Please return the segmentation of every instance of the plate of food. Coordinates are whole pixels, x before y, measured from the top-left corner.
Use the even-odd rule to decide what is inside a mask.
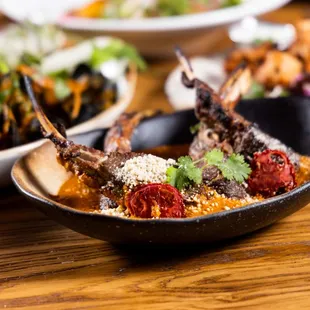
[[[151,57],[160,57],[171,56],[174,45],[182,43],[187,52],[196,53],[202,50],[206,51],[211,46],[216,45],[219,41],[218,32],[213,32],[218,28],[238,21],[247,16],[256,16],[277,9],[290,1],[288,0],[272,0],[268,1],[252,0],[210,0],[206,1],[196,0],[122,0],[118,1],[106,0],[73,0],[67,1],[55,0],[52,7],[39,0],[31,0],[23,1],[23,7],[20,11],[16,10],[19,4],[19,0],[3,1],[1,8],[3,12],[12,18],[19,21],[28,18],[36,20],[48,20],[56,23],[65,29],[115,35],[135,45],[143,55]],[[200,44],[205,40],[206,44]]]
[[[1,39],[13,42],[9,47],[3,50],[0,64],[1,68],[0,91],[1,96],[0,123],[1,127],[0,140],[0,187],[10,184],[10,171],[15,160],[41,144],[40,125],[29,101],[21,82],[21,76],[26,75],[31,76],[36,83],[35,88],[36,95],[40,97],[45,111],[60,130],[67,128],[67,136],[96,128],[109,126],[126,108],[132,99],[135,89],[138,67],[142,68],[145,64],[133,47],[118,39],[110,37],[98,37],[88,40],[72,42],[55,50],[50,49],[43,53],[41,49],[35,50],[33,46],[40,46],[42,40],[35,34],[31,34],[30,45],[17,45],[21,42],[10,32],[10,35]],[[19,28],[24,31],[24,26]],[[30,31],[36,31],[32,27]],[[22,43],[28,43],[24,39]]]
[[[240,97],[239,86],[246,73],[243,68],[232,75],[221,88],[226,91],[218,95],[207,84],[196,78],[185,57],[178,51],[183,70],[182,80],[185,86],[195,88],[197,96],[195,109],[144,119],[146,115],[142,113],[123,114],[110,129],[102,129],[77,135],[71,140],[66,139],[49,121],[35,97],[32,81],[25,77],[26,89],[34,106],[45,137],[51,140],[16,162],[12,171],[12,177],[17,188],[28,198],[36,203],[40,210],[63,225],[86,235],[115,243],[128,243],[161,244],[210,242],[242,235],[269,225],[307,205],[310,201],[309,125],[307,118],[310,112],[309,98],[262,99],[258,101],[245,101],[237,105]],[[260,127],[254,123],[259,111]],[[287,146],[284,142],[290,143],[294,148]]]
[[[310,43],[309,39],[310,29],[310,19],[305,19],[299,20],[294,27],[291,25],[275,24],[260,22],[250,17],[238,25],[233,26],[230,31],[230,36],[233,41],[238,43],[235,48],[225,53],[211,57],[195,57],[191,61],[195,70],[197,70],[197,75],[217,90],[230,73],[234,71],[240,65],[246,65],[250,68],[254,82],[248,92],[244,94],[244,98],[250,99],[255,98],[287,96],[295,95],[300,96],[310,96],[310,90],[309,86],[310,78]],[[185,89],[177,77],[182,69],[179,65],[169,76],[165,85],[165,90],[170,102],[176,110],[193,107],[194,91]],[[246,31],[245,26],[254,31],[248,30],[248,35],[241,36]]]

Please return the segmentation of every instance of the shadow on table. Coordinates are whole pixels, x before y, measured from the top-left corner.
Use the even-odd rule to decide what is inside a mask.
[[[255,249],[250,249],[252,239],[257,238],[271,229],[271,225],[245,236],[238,237],[228,240],[218,242],[215,244],[206,244],[184,245],[151,245],[146,246],[144,245],[113,245],[114,248],[117,254],[124,257],[128,260],[131,267],[148,267],[157,265],[161,265],[165,266],[166,263],[172,264],[177,262],[180,263],[189,259],[198,258],[201,263],[201,258],[206,257],[205,264],[210,264],[230,262],[237,260],[252,258],[265,255],[264,251]],[[239,247],[239,251],[234,251],[238,249]]]

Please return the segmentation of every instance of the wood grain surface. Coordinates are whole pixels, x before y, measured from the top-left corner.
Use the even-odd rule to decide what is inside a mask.
[[[125,309],[163,310],[168,309],[280,309],[295,310],[310,309],[310,205],[275,225],[251,235],[211,246],[207,245],[187,247],[155,249],[118,247],[76,233],[52,221],[38,211],[12,188],[1,190],[0,199],[0,309]],[[149,72],[145,73],[139,78],[138,91],[130,110],[150,108],[159,108],[167,112],[172,111],[163,93],[163,83],[167,74],[174,67],[175,61],[151,64]],[[306,13],[310,5],[299,6],[294,4],[264,17],[269,20],[291,22]],[[223,45],[219,49],[229,45],[228,40],[223,40]]]

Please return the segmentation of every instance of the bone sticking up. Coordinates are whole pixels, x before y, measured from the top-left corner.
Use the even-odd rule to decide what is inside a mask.
[[[232,107],[228,108],[223,105],[223,101],[226,97],[223,98],[204,82],[197,79],[191,69],[189,62],[180,50],[177,50],[177,56],[183,68],[183,73],[186,77],[182,76],[182,81],[185,86],[190,88],[195,87],[196,91],[196,99],[195,112],[197,117],[201,123],[199,130],[190,148],[190,155],[195,159],[201,158],[205,153],[213,148],[219,148],[228,153],[234,152],[242,154],[249,163],[253,159],[254,152],[261,152],[267,149],[279,150],[285,152],[297,169],[299,162],[300,155],[295,152],[280,141],[270,136],[259,129],[257,125],[250,122],[245,119],[239,114],[234,111]],[[247,76],[247,74],[238,76],[243,79]],[[224,83],[222,90],[227,88]],[[228,78],[228,85],[230,83]]]
[[[26,85],[26,89],[39,121],[43,128],[43,135],[52,141],[56,147],[58,160],[67,170],[78,176],[81,181],[90,187],[96,188],[100,188],[110,182],[111,184],[115,179],[115,169],[121,165],[121,163],[134,156],[134,153],[118,154],[120,153],[112,153],[107,157],[103,152],[86,146],[73,143],[62,136],[51,123],[45,115],[42,109],[35,98],[30,78],[25,75],[24,80]]]
[[[27,92],[29,98],[32,103],[34,109],[40,123],[44,130],[44,137],[52,139],[59,142],[66,142],[66,140],[58,131],[49,120],[44,113],[41,107],[38,103],[36,99],[33,91],[31,79],[27,76],[24,76],[24,80]]]
[[[135,130],[142,120],[152,117],[160,113],[158,111],[150,110],[143,111],[130,113],[124,113],[118,118],[114,124],[109,130],[106,135],[104,142],[104,149],[105,153],[118,152],[122,153],[131,152],[132,150],[131,140]]]

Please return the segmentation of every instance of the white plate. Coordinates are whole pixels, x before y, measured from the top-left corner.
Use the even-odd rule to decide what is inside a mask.
[[[177,44],[181,44],[188,52],[195,53],[202,49],[202,45],[211,45],[216,43],[220,38],[211,35],[215,27],[227,25],[238,21],[248,16],[254,16],[266,13],[282,6],[291,0],[245,0],[243,4],[233,7],[216,10],[202,13],[171,17],[166,17],[124,20],[114,19],[91,19],[65,16],[65,12],[72,8],[90,2],[86,0],[54,0],[53,2],[38,0],[23,0],[21,5],[21,0],[2,0],[0,8],[5,14],[14,19],[20,21],[30,18],[39,23],[45,21],[54,22],[65,28],[73,30],[86,30],[98,33],[112,34],[117,36],[136,45],[141,53],[147,56],[171,56],[173,47]],[[198,39],[203,40],[198,44]],[[202,44],[203,41],[209,44]]]

